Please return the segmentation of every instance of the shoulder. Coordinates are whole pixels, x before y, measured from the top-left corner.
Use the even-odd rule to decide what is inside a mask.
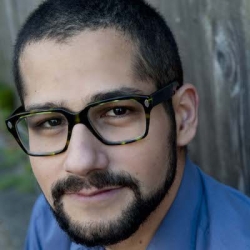
[[[32,222],[35,226],[39,226],[39,230],[46,230],[46,233],[48,229],[54,229],[58,227],[57,223],[49,206],[44,196],[44,195],[41,194],[36,201],[34,205],[31,217],[31,224]]]
[[[200,171],[200,174],[202,181],[204,193],[203,196],[206,209],[207,217],[207,230],[206,232],[209,237],[211,246],[214,244],[215,247],[221,246],[222,249],[250,249],[250,198],[236,190],[230,187],[220,183],[215,180],[207,175]]]
[[[228,210],[232,216],[232,213],[241,217],[246,214],[250,215],[250,198],[239,191],[233,188],[218,182],[214,179],[207,175],[201,171],[200,170],[200,174],[202,179],[203,187],[204,185],[204,190],[208,204],[212,210],[215,209],[219,212],[217,213],[224,211],[224,215]],[[249,219],[250,222],[250,216],[248,219]]]
[[[45,199],[44,195],[40,194],[37,199],[33,207],[32,215],[34,218],[35,219],[39,219],[39,214],[40,216],[42,212],[43,215],[49,215],[50,213],[49,205],[48,205],[46,200]]]
[[[45,195],[40,195],[34,204],[29,227],[26,239],[25,250],[40,250],[49,249],[72,250],[104,250],[100,247],[89,248],[85,246],[76,244],[77,243],[72,242],[68,236],[59,226],[44,196]]]
[[[25,245],[25,250],[37,250],[50,249],[71,250],[84,250],[91,249],[84,246],[76,244],[70,240],[68,236],[59,226],[43,194],[41,194],[36,201],[34,205],[31,217]],[[90,248],[96,250],[103,249],[101,248]]]
[[[34,205],[30,221],[30,223],[26,239],[25,249],[28,250],[52,249],[60,248],[58,249],[64,250],[69,249],[70,241],[68,237],[60,228],[56,221],[44,196],[40,195]]]

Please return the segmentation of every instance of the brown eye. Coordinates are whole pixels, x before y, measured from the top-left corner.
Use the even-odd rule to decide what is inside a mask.
[[[128,108],[121,107],[117,107],[113,109],[109,112],[113,112],[114,115],[119,116],[126,114],[128,110],[126,109]]]
[[[124,116],[129,114],[131,110],[126,107],[115,107],[107,111],[104,115],[104,117],[117,117]]]
[[[48,120],[48,121],[44,123],[44,126],[48,127],[52,127],[61,125],[62,123],[63,122],[59,119],[50,119],[52,120]]]

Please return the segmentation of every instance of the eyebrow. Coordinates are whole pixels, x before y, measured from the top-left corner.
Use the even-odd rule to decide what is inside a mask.
[[[90,97],[85,98],[88,100],[87,105],[94,102],[102,101],[113,98],[118,97],[133,95],[143,95],[144,93],[139,89],[134,88],[122,87],[123,88],[112,90],[113,91],[101,92],[96,94]],[[29,112],[31,111],[42,110],[46,110],[56,108],[61,108],[67,111],[72,112],[72,110],[70,109],[65,101],[61,101],[59,102],[45,102],[47,103],[29,105],[25,107],[25,111]]]
[[[142,90],[137,89],[133,88],[124,87],[119,89],[105,92],[101,92],[94,95],[89,99],[89,103],[101,101],[113,98],[126,96],[133,95],[141,95],[143,94]]]
[[[30,112],[30,111],[43,110],[47,110],[55,108],[62,108],[68,111],[70,111],[69,107],[68,109],[66,103],[62,102],[45,102],[47,103],[37,104],[29,105],[25,107],[25,111]]]

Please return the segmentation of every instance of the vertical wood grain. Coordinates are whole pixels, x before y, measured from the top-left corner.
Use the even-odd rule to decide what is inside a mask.
[[[250,195],[250,123],[250,110],[249,65],[250,57],[249,53],[250,43],[249,21],[250,5],[248,0],[240,1],[223,1],[215,0],[211,1],[207,0],[202,1],[194,0],[183,1],[179,0],[172,1],[156,0],[148,0],[157,7],[164,16],[173,30],[179,43],[181,55],[184,63],[185,78],[187,82],[192,82],[197,86],[200,97],[199,128],[196,138],[190,147],[190,153],[192,158],[207,172],[216,178],[241,190]]]
[[[1,64],[0,71],[0,82],[2,82],[13,85],[13,79],[11,71],[11,64],[13,49],[13,47],[17,33],[22,24],[27,17],[30,12],[42,1],[40,0],[1,0],[0,3],[0,66]]]

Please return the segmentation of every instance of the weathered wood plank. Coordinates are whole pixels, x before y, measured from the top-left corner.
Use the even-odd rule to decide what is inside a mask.
[[[249,194],[250,194],[249,137],[250,128],[249,123],[250,106],[249,99],[249,62],[250,58],[249,51],[249,41],[250,37],[249,28],[249,1],[189,1],[183,1],[179,0],[173,1],[153,0],[148,1],[158,6],[174,31],[181,49],[181,54],[184,62],[185,76],[186,81],[194,83],[197,87],[199,91],[201,104],[199,117],[200,123],[198,134],[194,142],[191,146],[191,156],[198,163],[209,173],[224,182],[240,189]]]
[[[33,10],[42,0],[2,0],[0,3],[0,62],[0,82],[4,82],[9,84],[13,82],[13,79],[11,71],[11,62],[12,58],[13,46],[17,32],[24,21],[27,17],[31,10]]]
[[[249,195],[250,191],[250,173],[249,175],[250,169],[250,0],[244,0],[242,4],[241,11],[244,36],[245,51],[243,51],[245,59],[245,73],[246,75],[244,80],[243,97],[241,100],[242,111],[241,116],[242,124],[241,128],[242,150],[243,173],[248,184],[246,190]]]

